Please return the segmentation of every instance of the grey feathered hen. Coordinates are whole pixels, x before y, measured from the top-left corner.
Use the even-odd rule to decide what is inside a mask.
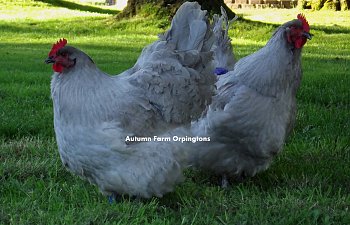
[[[212,170],[218,174],[236,176],[253,176],[258,172],[266,169],[275,155],[281,151],[285,141],[293,128],[296,116],[296,94],[299,87],[302,75],[301,66],[301,50],[307,39],[311,39],[308,23],[303,15],[299,14],[297,19],[288,22],[279,27],[265,46],[256,52],[239,60],[232,71],[220,76],[217,83],[218,91],[207,111],[206,115],[193,125],[193,133],[199,136],[211,136],[211,143],[197,143],[197,152],[192,159],[194,164],[201,168]]]
[[[67,41],[63,39],[56,43],[53,47],[46,62],[53,63],[54,72],[51,84],[51,92],[54,109],[54,126],[61,159],[64,165],[72,172],[84,178],[97,185],[102,193],[109,195],[114,193],[134,195],[143,197],[160,196],[170,191],[182,178],[182,170],[187,150],[184,145],[179,145],[173,142],[125,142],[135,136],[149,137],[153,139],[153,135],[171,136],[173,128],[188,123],[193,119],[198,118],[204,109],[211,101],[216,78],[213,73],[211,46],[214,38],[208,23],[206,12],[201,10],[198,3],[184,3],[179,9],[174,18],[170,29],[155,42],[145,48],[134,67],[117,76],[110,76],[98,69],[90,57],[83,52],[71,46],[66,46]]]

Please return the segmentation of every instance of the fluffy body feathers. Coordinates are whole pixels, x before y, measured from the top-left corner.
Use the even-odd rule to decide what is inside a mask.
[[[213,29],[215,40],[212,49],[214,53],[214,62],[216,69],[215,71],[217,75],[220,75],[233,70],[236,61],[234,55],[230,36],[229,38],[228,32],[231,23],[237,19],[238,19],[237,15],[229,22],[226,12],[222,6],[221,11],[222,15],[220,16],[216,14],[213,17]]]

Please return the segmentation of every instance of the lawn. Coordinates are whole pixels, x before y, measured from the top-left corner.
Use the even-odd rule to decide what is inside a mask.
[[[105,197],[98,192],[97,188],[67,172],[61,164],[54,137],[52,105],[50,94],[51,67],[43,63],[52,45],[59,38],[66,37],[69,43],[81,49],[90,55],[101,69],[111,74],[117,74],[132,66],[144,46],[157,39],[157,34],[164,31],[164,21],[139,18],[116,23],[113,18],[115,11],[97,6],[64,5],[50,4],[51,1],[10,1],[0,0],[0,125],[0,224],[214,224],[350,224],[350,46],[350,12],[327,12],[328,20],[324,18],[325,12],[303,11],[309,20],[314,38],[305,45],[303,55],[303,80],[298,96],[298,108],[297,125],[283,152],[274,161],[269,169],[253,178],[234,184],[226,190],[217,187],[206,175],[194,170],[185,171],[188,179],[171,193],[160,199],[135,201],[125,198],[119,203],[110,205]],[[230,31],[237,59],[250,54],[264,45],[277,25],[295,17],[298,11],[264,9],[256,11],[236,11],[246,18],[235,23]]]

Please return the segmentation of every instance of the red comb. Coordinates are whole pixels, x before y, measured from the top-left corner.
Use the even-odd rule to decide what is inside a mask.
[[[67,44],[67,40],[63,38],[56,42],[56,44],[53,44],[51,51],[50,51],[48,56],[50,57],[56,54],[56,53],[59,49],[64,47]]]
[[[303,30],[306,32],[309,32],[310,28],[308,23],[305,17],[305,15],[300,13],[300,14],[297,15],[297,19],[301,21],[303,26]]]

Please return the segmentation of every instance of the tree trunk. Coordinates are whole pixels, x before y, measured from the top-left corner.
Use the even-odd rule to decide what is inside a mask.
[[[154,0],[128,0],[126,8],[119,14],[118,14],[117,18],[125,18],[134,16],[138,14],[145,8],[146,8],[153,13],[161,17],[165,15],[172,17],[183,2],[187,0],[162,0],[158,1]],[[221,14],[220,6],[224,7],[227,13],[229,18],[233,18],[235,15],[230,8],[229,9],[223,0],[196,0],[201,5],[203,9],[207,10],[211,14]]]
[[[340,0],[341,8],[341,10],[349,10],[350,8],[350,0]]]

